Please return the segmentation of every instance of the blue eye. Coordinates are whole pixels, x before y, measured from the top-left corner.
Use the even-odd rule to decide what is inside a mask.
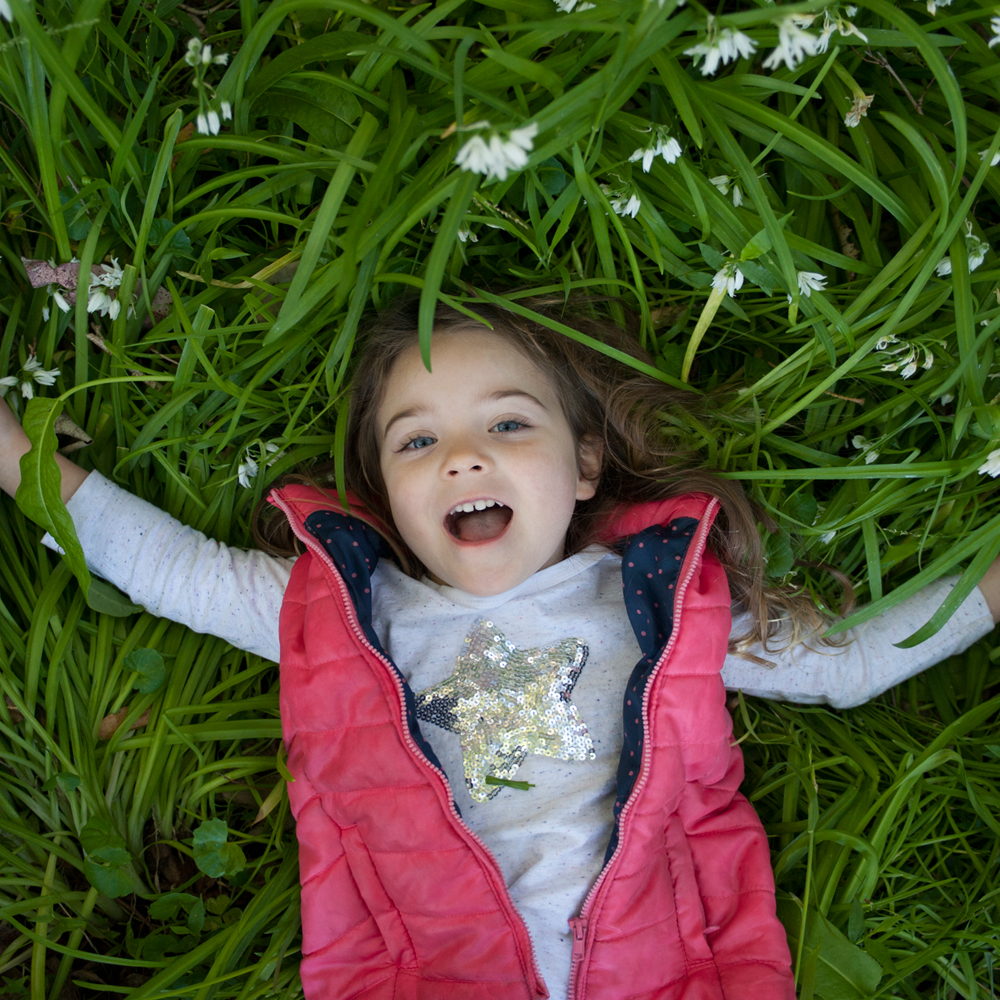
[[[493,429],[502,428],[506,425],[514,425],[506,430],[502,430],[501,433],[509,433],[528,426],[524,421],[513,419],[510,419],[499,422]]]
[[[403,446],[403,450],[420,450],[428,445],[420,445],[419,442],[426,442],[433,443],[435,439],[425,435],[421,435],[407,441]]]

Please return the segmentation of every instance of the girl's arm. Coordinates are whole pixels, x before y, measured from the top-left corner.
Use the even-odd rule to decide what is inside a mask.
[[[960,653],[992,630],[1000,614],[998,562],[994,562],[978,588],[974,590],[937,634],[913,648],[901,649],[893,646],[914,632],[933,615],[957,581],[957,577],[942,578],[876,618],[846,634],[850,641],[842,646],[827,646],[814,641],[775,653],[765,652],[759,644],[747,651],[774,664],[771,668],[730,653],[726,659],[722,673],[726,687],[746,694],[804,704],[828,704],[839,709],[857,706],[950,656]],[[734,631],[738,634],[746,629],[744,616],[735,616]],[[781,646],[779,635],[771,645]]]
[[[56,455],[62,472],[62,495],[71,516],[90,569],[119,588],[152,613],[184,624],[196,631],[215,635],[240,648],[277,662],[279,656],[278,621],[282,598],[294,560],[275,557],[259,551],[243,551],[216,542],[93,472],[89,474],[64,457]],[[31,446],[8,406],[0,399],[0,487],[13,496],[20,481],[19,459]],[[47,535],[44,543],[57,549],[55,542]]]
[[[20,458],[30,450],[30,443],[17,419],[5,401],[0,400],[0,488],[13,497],[21,481]],[[64,504],[70,499],[88,476],[87,472],[57,452],[55,458],[62,472],[62,497]]]

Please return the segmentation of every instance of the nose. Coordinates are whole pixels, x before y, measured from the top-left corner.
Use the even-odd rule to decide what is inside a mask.
[[[452,448],[447,453],[443,467],[446,477],[451,478],[472,472],[479,473],[487,471],[490,465],[490,461],[486,454],[471,441],[455,442]]]

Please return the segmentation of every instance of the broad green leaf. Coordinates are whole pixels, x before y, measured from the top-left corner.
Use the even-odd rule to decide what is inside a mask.
[[[133,614],[141,613],[144,609],[141,605],[135,604],[127,596],[106,581],[98,578],[92,578],[87,597],[88,606],[98,612],[116,617],[126,617]]]
[[[126,669],[137,672],[139,676],[133,686],[143,694],[151,694],[158,690],[164,683],[166,679],[166,668],[161,654],[155,649],[142,648],[135,650],[125,657],[124,664]]]
[[[99,850],[106,847],[125,848],[125,841],[111,823],[101,816],[93,816],[82,829],[80,835],[81,846],[88,855],[92,855]]]
[[[195,830],[193,840],[193,856],[196,864],[201,871],[214,878],[229,877],[241,873],[245,866],[245,855],[238,845],[227,842],[228,828],[223,820],[211,820],[203,823]]]
[[[99,892],[110,898],[115,898],[129,894],[136,889],[129,869],[131,858],[127,851],[120,847],[106,846],[89,852],[89,857],[84,863],[84,872],[88,880]]]
[[[28,401],[23,422],[23,428],[32,445],[31,450],[20,458],[21,482],[14,498],[22,512],[50,533],[63,550],[64,556],[85,594],[89,590],[91,576],[71,518],[61,498],[61,472],[54,458],[58,444],[53,423],[63,408],[60,400],[47,397],[36,397]]]

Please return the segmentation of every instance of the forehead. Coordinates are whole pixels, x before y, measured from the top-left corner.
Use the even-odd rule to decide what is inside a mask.
[[[402,396],[425,395],[447,387],[451,391],[464,395],[493,387],[495,383],[512,381],[524,388],[541,389],[554,398],[556,389],[549,376],[518,345],[502,335],[480,328],[434,333],[431,344],[431,372],[425,367],[416,342],[397,358],[390,370],[381,408],[398,403]]]

